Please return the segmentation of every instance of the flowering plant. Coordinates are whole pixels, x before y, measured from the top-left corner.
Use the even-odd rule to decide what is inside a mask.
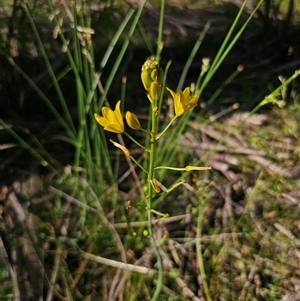
[[[96,113],[94,115],[97,122],[107,131],[120,134],[124,134],[140,147],[149,153],[149,164],[147,169],[140,165],[131,154],[129,150],[123,145],[112,140],[110,140],[116,147],[122,150],[125,155],[129,157],[147,174],[148,182],[148,194],[145,199],[148,216],[148,229],[143,232],[150,236],[151,242],[156,254],[158,266],[158,284],[153,299],[155,301],[161,289],[162,277],[162,262],[152,228],[152,220],[153,214],[164,217],[168,215],[159,212],[152,207],[153,200],[156,195],[162,193],[155,176],[155,170],[160,169],[164,169],[184,171],[201,170],[208,170],[212,167],[202,167],[189,165],[185,167],[155,166],[156,160],[156,150],[157,142],[166,132],[175,121],[179,117],[196,107],[200,95],[191,93],[190,87],[175,92],[169,88],[166,88],[170,93],[173,99],[175,115],[159,134],[158,132],[159,128],[158,117],[158,103],[163,96],[163,84],[164,72],[156,60],[150,60],[146,61],[142,67],[141,78],[144,87],[147,93],[147,96],[150,102],[151,120],[151,129],[147,130],[142,128],[137,115],[129,111],[126,112],[125,117],[127,123],[130,128],[134,130],[141,130],[145,132],[149,140],[150,148],[145,147],[138,142],[125,131],[123,116],[120,109],[120,105],[121,101],[118,101],[114,111],[107,107],[101,108],[102,116]],[[178,182],[167,190],[172,191],[184,182]]]

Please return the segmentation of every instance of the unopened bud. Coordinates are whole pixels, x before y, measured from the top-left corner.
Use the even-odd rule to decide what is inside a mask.
[[[152,82],[150,86],[149,92],[150,100],[153,101],[158,101],[160,99],[161,91],[161,86],[158,82],[157,80],[156,80]]]
[[[126,121],[130,128],[134,129],[135,130],[139,130],[141,127],[140,123],[136,115],[136,114],[133,113],[129,111],[127,111],[125,115],[125,117]]]
[[[160,68],[158,63],[156,60],[152,60],[150,59],[146,61],[142,67],[141,78],[142,82],[144,86],[145,90],[149,91],[150,89],[151,84],[153,81],[157,81],[160,85],[162,84],[163,76],[163,72],[162,68]]]
[[[210,165],[209,167],[204,167],[190,166],[186,166],[185,169],[187,171],[191,171],[196,170],[200,171],[211,170],[211,169]]]

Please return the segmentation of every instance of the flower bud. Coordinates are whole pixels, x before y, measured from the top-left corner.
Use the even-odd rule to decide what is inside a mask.
[[[140,123],[136,115],[136,114],[133,113],[129,111],[127,111],[125,115],[125,118],[129,127],[135,130],[139,130],[141,127]]]
[[[150,86],[149,93],[150,101],[158,101],[160,99],[161,91],[161,86],[158,82],[157,80],[156,80],[152,82]]]
[[[142,82],[144,86],[145,90],[149,91],[150,89],[151,84],[153,81],[157,81],[159,84],[160,85],[162,84],[163,76],[163,72],[162,68],[160,68],[158,63],[156,60],[152,60],[150,59],[146,61],[142,67],[141,78]]]
[[[185,169],[187,171],[192,171],[196,170],[201,171],[211,170],[212,169],[209,165],[209,167],[204,167],[190,166],[186,166]]]

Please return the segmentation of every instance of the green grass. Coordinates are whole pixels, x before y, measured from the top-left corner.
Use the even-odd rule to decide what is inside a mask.
[[[117,83],[118,71],[125,61],[130,42],[138,30],[143,30],[141,19],[143,7],[121,9],[122,21],[111,35],[109,46],[96,59],[94,36],[84,32],[92,26],[92,12],[86,2],[71,3],[57,14],[53,3],[49,0],[47,10],[53,17],[51,25],[57,28],[59,43],[65,52],[61,53],[67,63],[62,71],[56,70],[47,39],[38,22],[40,17],[30,5],[24,5],[22,9],[33,40],[47,72],[48,86],[40,86],[7,50],[2,51],[8,65],[26,84],[18,97],[27,89],[35,93],[34,102],[42,102],[60,129],[57,133],[49,135],[51,140],[61,152],[67,152],[62,145],[68,145],[69,160],[66,166],[47,149],[48,137],[36,136],[24,127],[22,132],[17,122],[0,118],[1,130],[11,135],[20,150],[25,150],[47,169],[43,178],[30,178],[19,182],[21,187],[15,198],[11,195],[3,207],[6,213],[0,223],[3,242],[1,249],[17,257],[2,264],[8,275],[1,274],[0,296],[8,300],[20,292],[24,301],[39,297],[48,300],[200,300],[203,295],[206,300],[276,300],[295,291],[300,276],[298,271],[299,237],[298,217],[299,175],[297,168],[299,161],[299,91],[293,90],[294,104],[282,109],[270,104],[282,104],[281,92],[299,76],[299,70],[269,92],[254,109],[240,120],[235,120],[235,106],[216,115],[198,107],[177,118],[156,145],[150,138],[159,134],[174,116],[174,104],[164,92],[157,100],[157,116],[153,111],[156,107],[155,99],[149,102],[144,92],[141,100],[142,111],[135,105],[138,116],[150,109],[145,123],[152,135],[130,131],[134,138],[151,150],[150,154],[142,150],[124,135],[107,133],[95,122],[94,115],[104,106],[115,108],[118,99],[112,99],[111,95],[121,96],[123,114],[129,106],[127,80]],[[194,91],[202,96],[256,12],[254,11],[239,28],[239,21],[243,8],[241,7],[215,57],[211,59],[207,71],[204,65],[193,80]],[[188,74],[201,49],[210,26],[209,22],[195,42],[178,79],[177,89],[184,89]],[[164,40],[163,29],[165,14],[162,6],[158,26],[157,47],[152,54],[163,61],[167,51],[160,47]],[[209,99],[207,104],[213,104],[231,82],[241,73],[233,69],[231,74]],[[110,138],[127,146],[133,157],[133,161],[108,142]],[[212,166],[212,171],[184,171],[184,166]],[[161,66],[165,71],[161,86],[164,91],[171,67],[168,63]],[[66,88],[73,91],[74,98],[69,99],[62,81],[71,79],[72,84]],[[151,46],[151,37],[144,31],[140,43]],[[142,86],[139,74],[128,74],[134,78],[134,86]],[[26,218],[10,213],[16,204]],[[259,115],[267,106],[269,111],[260,122]],[[168,166],[182,170],[154,169],[158,166]],[[158,181],[161,192],[155,192],[152,183]],[[66,24],[73,24],[65,31],[61,26],[61,20]],[[31,187],[44,187],[37,193],[32,193]],[[140,170],[134,160],[146,170],[146,174]],[[34,281],[35,287],[26,278]]]

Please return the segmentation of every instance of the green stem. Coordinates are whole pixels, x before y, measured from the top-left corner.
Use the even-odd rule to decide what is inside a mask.
[[[169,214],[162,213],[156,210],[153,209],[151,210],[152,212],[153,213],[164,218],[170,217],[169,216]]]
[[[139,167],[147,174],[149,173],[144,169],[144,167],[140,165],[136,159],[132,156],[131,155],[129,156],[132,161]]]
[[[158,270],[158,274],[157,285],[153,296],[152,297],[151,301],[157,301],[162,287],[162,261],[154,236],[152,226],[152,202],[154,190],[151,184],[154,179],[154,166],[156,155],[156,141],[157,127],[156,116],[157,118],[156,111],[156,105],[157,101],[152,100],[151,105],[151,111],[152,133],[150,139],[150,157],[148,177],[148,185],[149,195],[147,207],[148,225],[148,230],[153,248],[157,259]]]
[[[150,150],[144,146],[134,139],[131,135],[126,132],[123,133],[136,144],[141,148],[146,151],[149,152]]]
[[[163,0],[161,2],[160,18],[158,31],[157,48],[156,59],[159,63],[160,60],[160,56],[163,48],[163,27],[164,17],[165,1]]]
[[[208,283],[207,282],[207,278],[204,265],[204,260],[202,252],[201,239],[202,228],[203,216],[203,212],[200,207],[200,205],[199,204],[198,211],[197,230],[196,236],[197,238],[197,242],[196,247],[198,263],[199,268],[202,281],[203,288],[205,296],[207,301],[212,301],[209,291]]]
[[[157,135],[156,140],[159,140],[165,133],[176,119],[177,118],[176,114],[169,123],[159,135]]]
[[[277,103],[279,106],[280,100],[279,102],[276,98],[278,94],[283,88],[290,84],[293,80],[300,75],[300,69],[296,71],[295,72],[295,73],[286,80],[270,94],[267,96],[266,96],[264,100],[262,100],[258,106],[261,107],[267,104],[272,103]]]
[[[160,169],[164,169],[178,171],[186,171],[186,170],[185,166],[184,168],[179,168],[167,166],[158,166],[154,168],[155,170]]]

